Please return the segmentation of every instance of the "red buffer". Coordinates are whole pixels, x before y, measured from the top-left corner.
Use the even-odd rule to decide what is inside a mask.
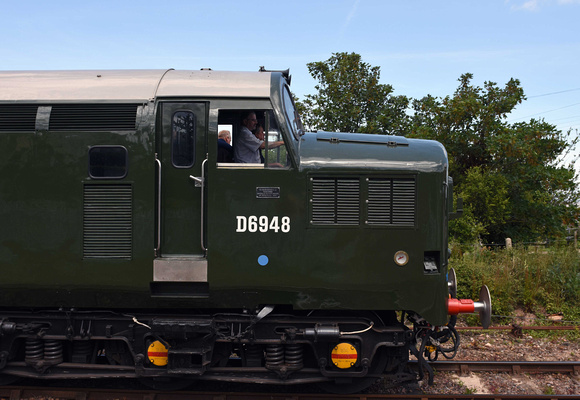
[[[491,322],[491,298],[488,287],[485,284],[480,291],[480,299],[478,302],[468,299],[464,299],[448,298],[448,315],[456,315],[462,313],[479,313],[481,323],[484,329],[488,328]]]

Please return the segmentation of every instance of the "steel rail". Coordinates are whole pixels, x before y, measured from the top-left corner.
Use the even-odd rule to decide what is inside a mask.
[[[580,326],[521,326],[514,324],[515,325],[503,326],[490,326],[485,330],[580,330]],[[459,327],[457,326],[454,328],[459,331],[480,330],[484,330],[483,327],[479,326]]]
[[[554,400],[577,399],[576,395],[513,395],[491,394],[372,394],[346,395],[336,395],[313,393],[249,393],[221,392],[194,392],[190,391],[174,392],[166,392],[138,390],[77,388],[7,387],[0,387],[0,400],[15,400],[36,398],[41,399],[48,398],[56,400],[72,399],[85,400],[109,400],[121,398],[125,400],[332,400],[347,399],[351,400],[414,399],[428,400],[453,399],[508,400],[514,399],[535,400]]]
[[[438,361],[433,361],[429,363],[436,371],[447,371],[456,372],[462,374],[467,374],[470,372],[507,372],[516,374],[527,373],[568,373],[576,376],[580,376],[580,361],[559,361],[551,362],[525,361],[469,361],[455,360],[445,361],[442,360]],[[411,360],[410,365],[414,366],[418,365],[417,361]]]

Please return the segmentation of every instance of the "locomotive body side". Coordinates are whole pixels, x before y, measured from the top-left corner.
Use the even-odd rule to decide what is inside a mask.
[[[446,327],[448,308],[447,224],[452,205],[445,150],[439,143],[391,136],[320,132],[304,134],[290,94],[288,77],[280,72],[246,73],[166,70],[159,71],[0,72],[0,272],[0,376],[41,378],[94,376],[141,377],[158,387],[165,380],[218,379],[272,383],[321,382],[327,390],[356,391],[368,386],[385,370],[399,377],[412,376],[407,366],[410,351],[423,361],[423,350],[436,326],[442,326],[438,342],[455,341],[452,327]],[[230,129],[234,147],[239,144],[242,118],[252,111],[266,132],[263,164],[218,163],[218,131]]]

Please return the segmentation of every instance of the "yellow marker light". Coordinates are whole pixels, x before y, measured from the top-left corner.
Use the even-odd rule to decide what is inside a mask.
[[[164,345],[159,341],[154,341],[149,345],[147,353],[149,360],[153,365],[158,366],[163,366],[167,365],[168,361],[168,350],[165,345]]]
[[[334,365],[339,368],[344,369],[350,368],[356,364],[358,358],[358,354],[355,348],[352,344],[348,343],[340,343],[334,347],[331,354],[331,359]]]

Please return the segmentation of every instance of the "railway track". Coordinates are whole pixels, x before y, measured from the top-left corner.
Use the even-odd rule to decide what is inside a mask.
[[[46,400],[150,400],[323,400],[338,399],[360,400],[415,399],[427,400],[444,399],[457,399],[506,400],[511,399],[550,400],[578,399],[577,395],[517,395],[483,394],[446,395],[436,394],[371,394],[349,395],[307,394],[254,393],[186,392],[157,392],[132,390],[128,391],[100,389],[66,389],[44,388],[10,387],[0,387],[0,400],[19,400],[23,399]]]
[[[568,395],[525,395],[479,394],[371,394],[349,395],[335,395],[315,393],[261,393],[206,391],[202,392],[198,391],[167,392],[133,389],[125,389],[117,387],[109,389],[83,388],[78,387],[66,388],[19,386],[0,387],[0,400],[120,400],[248,400],[252,399],[259,400],[265,399],[272,400],[318,400],[341,399],[361,400],[400,399],[419,399],[424,400],[447,399],[491,399],[496,400],[519,399],[554,400],[578,398],[578,396]],[[533,362],[511,361],[480,361],[444,360],[430,362],[431,366],[437,371],[455,372],[462,375],[466,375],[472,372],[499,372],[516,374],[531,373],[562,373],[580,376],[580,362]],[[417,366],[416,362],[411,361],[411,365]],[[284,392],[284,387],[279,389]]]
[[[580,326],[576,325],[568,326],[561,326],[557,325],[551,326],[522,326],[515,324],[510,325],[492,326],[485,329],[486,330],[508,330],[514,332],[520,332],[526,330],[546,330],[550,331],[561,330],[580,330]],[[459,331],[471,331],[484,330],[482,326],[466,326],[460,327],[456,326],[455,329]]]
[[[471,372],[504,372],[517,374],[526,373],[569,373],[580,377],[580,361],[571,361],[563,362],[557,361],[553,362],[523,361],[476,361],[448,360],[443,361],[434,361],[429,364],[437,371],[446,371],[459,373],[465,375]],[[417,362],[411,361],[410,364],[416,366]]]

